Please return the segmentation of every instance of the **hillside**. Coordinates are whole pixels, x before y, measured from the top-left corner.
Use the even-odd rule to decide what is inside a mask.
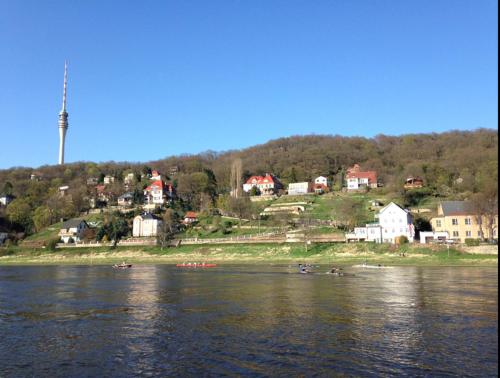
[[[116,181],[105,186],[111,204],[127,190],[140,196],[149,183],[148,174],[157,169],[166,182],[172,184],[177,193],[177,200],[171,206],[179,217],[187,210],[208,211],[213,208],[223,209],[234,215],[254,217],[263,209],[255,204],[236,209],[229,199],[232,164],[241,159],[240,183],[250,176],[269,172],[278,176],[285,186],[291,182],[309,181],[320,175],[327,176],[332,184],[332,190],[337,193],[342,189],[346,169],[357,162],[366,170],[376,170],[383,186],[357,200],[352,195],[350,201],[359,207],[358,221],[369,220],[372,215],[365,210],[371,197],[393,200],[407,207],[424,206],[434,208],[439,199],[467,199],[482,193],[498,192],[498,130],[479,129],[472,131],[453,131],[437,134],[411,134],[399,136],[379,135],[373,138],[320,135],[296,136],[274,140],[264,144],[244,149],[218,153],[214,152],[170,157],[145,163],[109,162],[101,163],[83,162],[34,168],[17,167],[0,171],[0,194],[11,194],[17,199],[6,209],[0,206],[0,224],[19,230],[25,229],[29,234],[66,218],[78,216],[90,208],[89,200],[96,197],[96,186],[87,185],[87,179],[92,178],[102,184],[105,175],[113,175]],[[307,212],[315,219],[324,220],[347,211],[340,197],[327,196],[316,199]],[[402,186],[407,176],[421,176],[426,186],[420,190],[404,191]],[[124,188],[124,176],[130,173],[134,178],[128,187]],[[67,196],[61,197],[58,189],[62,186],[69,186]]]

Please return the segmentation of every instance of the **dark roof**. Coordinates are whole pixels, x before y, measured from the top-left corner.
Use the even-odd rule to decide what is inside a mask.
[[[146,214],[142,214],[141,217],[144,220],[151,219],[155,219],[159,220],[160,218],[150,213],[144,213]]]
[[[61,225],[61,229],[68,229],[78,227],[78,225],[82,222],[87,223],[82,219],[78,218],[74,218],[66,221]]]
[[[133,194],[130,192],[126,192],[128,193],[125,193],[119,197],[117,198],[122,199],[129,198],[133,198]]]
[[[475,213],[472,203],[467,201],[442,201],[441,204],[444,216],[457,215],[469,215]]]

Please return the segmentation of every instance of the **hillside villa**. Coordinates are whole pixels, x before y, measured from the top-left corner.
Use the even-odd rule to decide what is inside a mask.
[[[119,196],[117,200],[118,206],[123,207],[127,207],[132,206],[133,202],[133,195],[131,192],[127,192],[120,196]]]
[[[352,191],[369,188],[377,188],[378,184],[377,179],[377,171],[361,171],[359,164],[355,164],[355,165],[347,170],[346,177],[347,190]]]
[[[329,182],[327,178],[323,176],[318,176],[320,177],[315,178],[314,182],[313,189],[316,194],[321,194],[329,191]]]
[[[164,184],[162,180],[157,180],[152,183],[144,189],[145,203],[151,207],[160,206],[164,204],[166,199],[166,195],[164,192]]]
[[[271,195],[277,193],[280,189],[284,189],[282,184],[277,177],[271,174],[267,173],[266,172],[265,176],[251,176],[243,185],[243,190],[248,193],[255,187],[259,190],[262,195]]]
[[[74,242],[80,242],[83,236],[83,232],[88,228],[88,224],[82,219],[78,218],[74,218],[64,222],[61,226],[60,231],[58,235],[64,243],[68,243],[72,240]]]

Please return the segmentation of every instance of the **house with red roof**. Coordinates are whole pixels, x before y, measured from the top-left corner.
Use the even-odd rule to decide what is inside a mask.
[[[155,206],[159,205],[160,206],[164,204],[165,202],[164,184],[162,180],[157,180],[152,182],[149,186],[147,186],[144,190],[145,201],[146,205]]]
[[[262,195],[268,195],[275,194],[278,190],[283,189],[283,185],[276,176],[271,174],[267,173],[263,176],[251,176],[246,182],[243,186],[243,190],[248,193],[255,187],[259,190]]]
[[[368,188],[375,188],[378,186],[377,175],[377,171],[362,171],[359,164],[355,164],[355,165],[347,170],[346,176],[347,190],[351,191]]]
[[[184,217],[183,223],[186,224],[190,224],[194,223],[198,221],[198,218],[196,213],[192,211],[187,211]]]

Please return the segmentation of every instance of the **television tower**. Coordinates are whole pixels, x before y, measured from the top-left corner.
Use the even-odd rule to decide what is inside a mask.
[[[65,61],[64,80],[63,95],[63,99],[62,108],[59,114],[59,122],[58,120],[59,130],[60,141],[59,148],[59,165],[64,164],[64,154],[65,140],[66,132],[68,128],[68,114],[66,110],[67,81],[67,64]]]

